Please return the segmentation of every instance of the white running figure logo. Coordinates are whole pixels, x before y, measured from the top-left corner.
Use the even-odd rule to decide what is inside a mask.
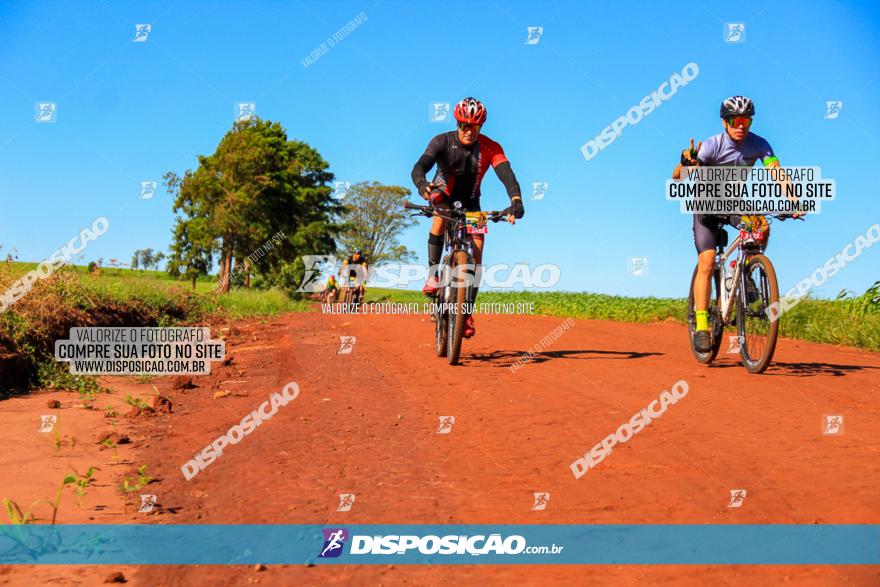
[[[550,498],[550,494],[545,492],[539,493],[534,493],[534,503],[532,507],[532,511],[536,511],[545,510]]]
[[[39,432],[51,432],[58,418],[54,415],[42,415],[41,418],[41,422]]]
[[[343,530],[340,529],[334,532],[329,535],[329,542],[326,548],[322,552],[320,557],[325,557],[328,552],[342,548]]]
[[[343,512],[344,511],[350,511],[352,508],[356,497],[355,494],[339,494],[340,502],[337,511]]]
[[[824,434],[829,435],[837,434],[840,430],[843,424],[843,417],[838,415],[830,415],[825,417],[825,428],[823,432]]]
[[[742,506],[746,495],[746,490],[740,489],[730,490],[730,501],[727,508],[738,508]]]
[[[451,432],[453,424],[455,423],[455,416],[439,416],[440,424],[436,434],[447,434]]]

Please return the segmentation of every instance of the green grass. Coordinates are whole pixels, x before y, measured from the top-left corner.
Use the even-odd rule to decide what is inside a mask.
[[[685,322],[685,300],[668,298],[632,298],[602,294],[563,292],[480,292],[477,303],[533,304],[534,314],[587,319],[597,319],[633,322],[652,322],[670,320]],[[390,289],[372,288],[367,291],[366,302],[422,303],[427,300],[420,292]]]
[[[101,389],[94,378],[70,375],[53,357],[55,339],[67,338],[70,326],[161,326],[203,324],[210,319],[232,320],[290,312],[311,311],[317,306],[311,301],[291,298],[281,290],[235,289],[226,294],[215,293],[215,277],[198,280],[194,292],[188,282],[176,281],[163,272],[105,268],[99,276],[88,274],[85,267],[68,266],[47,279],[35,282],[33,290],[0,316],[0,351],[16,355],[25,362],[31,386],[76,389],[85,394]],[[823,343],[841,344],[880,352],[880,286],[879,282],[861,296],[850,295],[834,300],[805,299],[782,316],[781,336]],[[565,317],[645,323],[665,321],[685,323],[685,300],[681,298],[635,298],[589,293],[559,292],[481,292],[479,303],[533,304],[534,314]],[[365,302],[422,303],[426,301],[421,292],[369,287]],[[0,263],[0,290],[5,289],[18,277],[35,267],[34,263]]]
[[[782,315],[780,326],[780,336],[815,342],[846,345],[880,352],[880,281],[864,294],[857,296],[851,294],[836,300],[805,299]],[[487,292],[479,294],[478,303],[534,303],[535,314],[586,319],[596,319],[643,323],[663,321],[686,322],[686,300],[682,298],[657,298],[653,297],[635,298],[588,293],[558,292],[508,292],[504,293]],[[390,289],[369,288],[366,297],[367,302],[419,303],[426,300],[420,292]]]
[[[224,310],[229,318],[236,319],[254,316],[272,316],[286,312],[312,311],[312,302],[304,300],[295,300],[279,289],[271,289],[269,290],[233,290],[225,295],[218,295],[215,300],[216,305]]]
[[[189,282],[179,282],[160,272],[107,269],[99,275],[88,274],[84,267],[67,266],[47,279],[34,281],[33,289],[0,316],[0,356],[11,354],[22,368],[16,372],[25,374],[14,381],[0,381],[0,395],[15,389],[34,387],[78,390],[82,393],[90,393],[99,389],[97,378],[70,374],[66,364],[54,360],[54,340],[67,339],[71,326],[162,326],[203,324],[210,319],[233,320],[257,316],[271,316],[286,312],[309,310],[310,302],[292,299],[280,290],[250,290],[236,289],[226,294],[214,293],[214,281],[199,281],[194,292]],[[11,283],[37,265],[33,263],[0,264],[0,291],[4,291]]]
[[[148,284],[152,287],[159,288],[165,288],[178,287],[192,290],[190,282],[183,280],[176,280],[163,271],[143,270],[134,270],[123,268],[104,267],[101,271],[100,277],[90,277],[86,266],[66,265],[63,270],[85,278],[88,277],[103,284],[131,283]],[[210,293],[216,286],[216,275],[198,277],[195,292],[200,293]],[[13,277],[17,278],[37,267],[38,263],[12,262],[8,267]]]

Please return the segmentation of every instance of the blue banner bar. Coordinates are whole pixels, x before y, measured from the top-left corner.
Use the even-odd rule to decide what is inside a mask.
[[[474,564],[880,564],[880,525],[353,525],[149,525],[0,525],[0,564]]]

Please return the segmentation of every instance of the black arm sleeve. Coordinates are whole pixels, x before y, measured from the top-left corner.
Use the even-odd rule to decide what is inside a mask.
[[[521,189],[509,162],[507,161],[499,164],[494,168],[497,176],[504,186],[508,195],[511,199],[515,196],[521,196]]]
[[[423,194],[428,183],[426,175],[435,164],[438,156],[443,147],[443,141],[444,135],[440,134],[432,138],[423,154],[415,164],[411,173],[411,178],[417,189],[419,195]]]

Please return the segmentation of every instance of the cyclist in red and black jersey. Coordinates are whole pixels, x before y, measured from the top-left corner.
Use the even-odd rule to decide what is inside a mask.
[[[515,225],[515,220],[523,217],[524,211],[520,187],[501,145],[479,132],[487,117],[487,111],[480,101],[470,97],[464,99],[455,106],[454,115],[458,123],[458,130],[440,134],[431,139],[424,153],[415,164],[411,176],[419,194],[438,208],[449,207],[455,201],[461,202],[463,208],[468,211],[480,211],[480,187],[483,177],[491,166],[504,186],[512,204],[506,209],[508,222]],[[437,268],[442,254],[443,236],[446,220],[435,216],[430,230],[428,242],[429,275],[423,291],[426,295],[433,295],[438,289]],[[475,274],[475,284],[480,284],[480,265],[482,258],[483,240],[482,235],[474,235],[476,269]],[[463,335],[469,338],[475,334],[473,315],[466,317]],[[432,181],[427,181],[426,175],[436,164],[437,170]],[[475,301],[478,287],[474,286],[471,304]]]

